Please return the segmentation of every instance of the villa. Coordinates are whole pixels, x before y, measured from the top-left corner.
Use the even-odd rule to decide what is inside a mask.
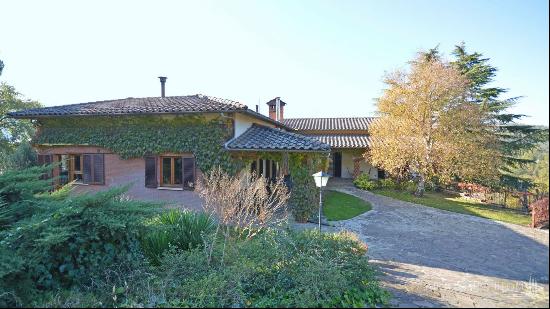
[[[128,194],[133,197],[151,200],[167,200],[192,204],[200,203],[193,190],[195,182],[202,172],[214,166],[220,166],[230,169],[249,169],[269,179],[290,175],[288,157],[292,154],[315,155],[329,158],[328,171],[333,177],[352,178],[366,172],[374,179],[383,177],[384,173],[366,162],[362,156],[369,148],[368,126],[374,119],[370,117],[340,118],[284,118],[285,108],[288,104],[278,97],[268,102],[269,116],[264,115],[239,102],[202,95],[176,96],[165,96],[165,77],[161,77],[161,97],[129,98],[40,108],[9,113],[10,117],[30,119],[36,124],[37,132],[32,142],[39,155],[39,163],[60,162],[60,166],[49,174],[58,186],[73,180],[80,191],[95,191],[114,186],[130,184]]]

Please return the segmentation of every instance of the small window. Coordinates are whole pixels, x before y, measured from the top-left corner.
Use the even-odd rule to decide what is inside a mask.
[[[69,181],[73,181],[82,183],[83,181],[83,164],[82,155],[78,154],[71,154],[73,155],[69,155],[69,160],[68,164],[69,172],[68,170],[69,177]]]
[[[57,156],[57,160],[59,163],[59,172],[58,185],[62,186],[63,185],[67,184],[69,181],[69,176],[70,168],[69,159],[68,155],[62,154],[64,155],[59,155]]]
[[[82,154],[79,159],[75,159],[75,164],[80,161],[80,167],[77,166],[75,168],[75,177],[81,177],[83,183],[88,184],[104,184],[104,154]],[[76,169],[80,168],[80,174]]]
[[[182,176],[183,178],[183,161],[181,157],[161,157],[161,186],[176,187],[181,187],[183,183]]]

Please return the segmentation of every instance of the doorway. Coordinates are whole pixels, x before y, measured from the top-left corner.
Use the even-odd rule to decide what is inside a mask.
[[[335,152],[331,155],[333,155],[333,177],[341,177],[342,167],[342,153],[340,152]]]

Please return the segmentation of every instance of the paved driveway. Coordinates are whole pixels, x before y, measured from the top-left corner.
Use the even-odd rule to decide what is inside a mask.
[[[333,189],[354,195],[372,203],[373,210],[352,219],[338,222],[336,229],[345,229],[355,232],[368,244],[371,263],[380,266],[383,282],[394,294],[393,306],[414,307],[456,306],[463,307],[548,307],[549,297],[548,281],[549,271],[549,232],[515,225],[497,222],[472,216],[454,213],[396,200],[357,189],[350,185],[341,184]]]

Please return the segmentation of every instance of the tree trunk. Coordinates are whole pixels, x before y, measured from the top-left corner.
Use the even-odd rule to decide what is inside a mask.
[[[421,197],[422,197],[425,191],[425,179],[423,175],[419,175],[419,179],[417,184],[417,188],[415,194],[416,196]]]

